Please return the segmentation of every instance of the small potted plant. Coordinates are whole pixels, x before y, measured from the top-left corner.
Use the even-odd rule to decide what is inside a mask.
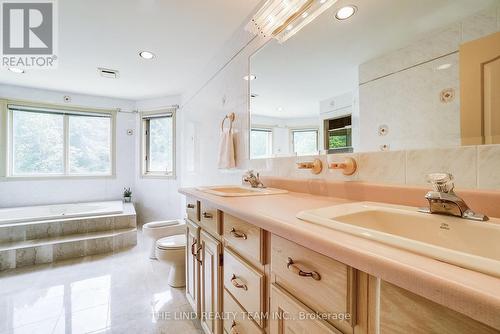
[[[132,192],[130,188],[130,187],[128,188],[124,188],[123,196],[124,200],[125,203],[129,203],[131,202]]]

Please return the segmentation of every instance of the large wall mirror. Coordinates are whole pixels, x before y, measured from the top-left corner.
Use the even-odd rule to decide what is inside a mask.
[[[399,150],[500,143],[500,0],[340,0],[292,37],[282,43],[272,39],[250,57],[250,111],[251,117],[250,158],[260,158],[328,153]],[[339,9],[348,5],[354,6],[355,14],[344,20],[337,18]]]

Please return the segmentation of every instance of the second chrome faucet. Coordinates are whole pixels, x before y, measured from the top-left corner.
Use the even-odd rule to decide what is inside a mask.
[[[456,195],[454,191],[453,175],[446,173],[435,173],[427,175],[428,182],[432,184],[433,190],[428,192],[425,196],[429,203],[429,207],[419,209],[420,212],[435,214],[442,214],[449,215],[471,220],[480,221],[487,221],[488,217],[484,214],[478,213],[470,209],[463,199]]]

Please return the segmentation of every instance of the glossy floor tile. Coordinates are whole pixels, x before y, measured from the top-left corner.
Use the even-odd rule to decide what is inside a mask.
[[[202,333],[199,322],[190,318],[191,309],[184,295],[184,289],[170,288],[167,283],[168,265],[148,259],[148,249],[142,241],[142,235],[138,235],[138,245],[134,248],[110,255],[101,255],[63,261],[50,264],[33,266],[6,271],[0,274],[0,334],[14,334],[28,333],[32,334],[73,333],[177,333]]]

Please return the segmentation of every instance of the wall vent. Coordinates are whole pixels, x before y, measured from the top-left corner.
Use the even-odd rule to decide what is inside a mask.
[[[106,68],[98,68],[98,71],[102,77],[110,78],[115,79],[119,78],[119,72],[120,71]]]

